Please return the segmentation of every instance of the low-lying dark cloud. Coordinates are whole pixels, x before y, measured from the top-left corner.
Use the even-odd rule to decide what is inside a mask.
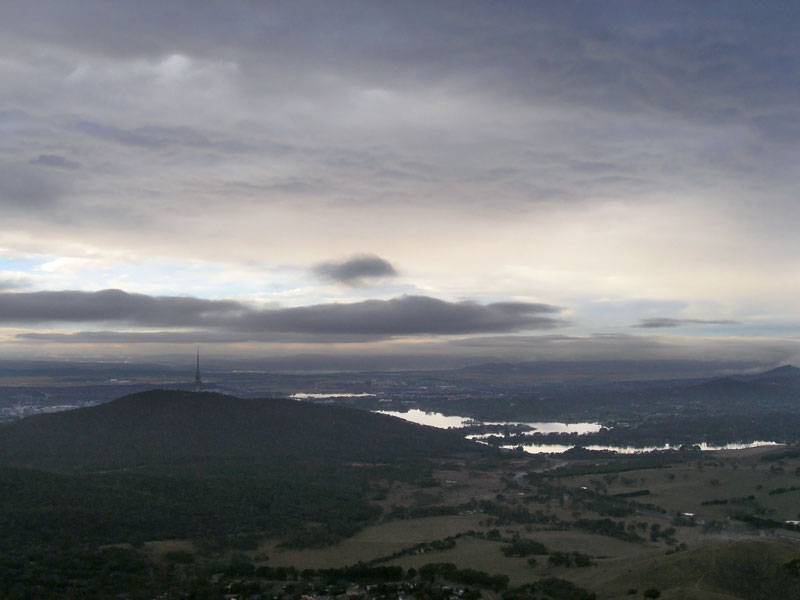
[[[68,170],[78,170],[82,165],[78,162],[71,160],[59,155],[47,154],[43,154],[28,162],[33,165],[43,166]]]
[[[346,304],[334,303],[290,308],[260,309],[232,300],[210,300],[187,297],[158,297],[129,293],[119,290],[104,290],[99,292],[60,291],[17,293],[0,293],[0,323],[19,324],[92,323],[117,323],[128,326],[145,327],[188,328],[231,333],[231,340],[264,340],[263,334],[272,332],[313,337],[344,339],[352,337],[378,339],[398,336],[497,333],[552,329],[564,323],[557,318],[560,308],[545,304],[510,302],[480,304],[472,302],[451,302],[424,296],[405,296],[387,300],[370,300]]]
[[[313,273],[319,277],[352,286],[362,286],[369,280],[394,277],[399,274],[390,262],[375,255],[367,254],[361,254],[340,262],[324,262],[313,267]]]
[[[66,344],[229,344],[249,343],[314,344],[325,346],[331,344],[344,344],[355,345],[372,342],[381,342],[387,338],[382,335],[326,335],[322,338],[316,334],[267,331],[247,331],[212,329],[194,329],[188,330],[132,331],[100,330],[90,330],[67,333],[57,332],[28,332],[16,334],[15,338],[21,341]]]
[[[671,328],[692,325],[730,325],[739,324],[739,322],[731,320],[713,320],[691,319],[661,318],[646,318],[631,327],[651,329],[658,328]]]
[[[550,329],[558,326],[563,322],[552,316],[560,309],[549,305],[529,303],[495,303],[483,305],[471,302],[449,302],[425,296],[404,296],[388,300],[370,300],[348,304],[326,304],[304,307],[259,311],[245,317],[242,321],[254,329],[304,333],[372,335],[394,336],[399,335],[484,333],[495,332],[510,332],[531,329]]]
[[[28,280],[23,278],[0,278],[0,291],[14,290],[18,290],[23,289],[28,286]]]
[[[288,370],[350,370],[458,368],[470,365],[484,365],[480,370],[485,373],[525,373],[531,377],[584,378],[630,380],[700,377],[741,372],[756,367],[762,370],[785,364],[797,364],[800,359],[800,344],[797,340],[739,339],[733,344],[729,339],[672,337],[660,335],[625,335],[571,336],[547,334],[539,335],[486,335],[452,338],[428,338],[413,344],[389,341],[361,344],[357,343],[329,345],[335,338],[268,333],[248,334],[247,341],[281,344],[299,342],[304,345],[300,349],[284,345],[279,355],[266,351],[255,356],[236,343],[243,341],[240,334],[230,332],[192,330],[188,331],[85,331],[73,333],[27,333],[17,336],[20,343],[33,345],[41,343],[102,345],[107,344],[126,344],[126,356],[138,356],[149,362],[171,343],[191,347],[161,355],[165,362],[174,361],[176,355],[184,354],[183,364],[193,365],[195,343],[216,345],[203,352],[208,356],[233,358],[237,368]],[[106,350],[99,348],[94,351],[107,359]],[[350,337],[341,341],[370,341]]]
[[[49,291],[18,293],[0,293],[0,322],[11,323],[46,323],[117,322],[131,325],[180,327],[193,325],[208,319],[217,320],[239,314],[246,308],[238,302],[199,299],[188,297],[156,297],[110,289],[96,292],[70,291]]]

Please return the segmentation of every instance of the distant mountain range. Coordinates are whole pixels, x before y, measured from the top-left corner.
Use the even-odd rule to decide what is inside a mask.
[[[800,407],[800,369],[787,365],[763,373],[751,375],[740,375],[716,379],[686,388],[685,395],[693,399],[712,404],[725,404],[730,411],[738,407],[746,409],[753,409],[759,407],[786,408]]]
[[[405,356],[334,356],[305,355],[268,359],[227,359],[219,357],[203,359],[203,372],[222,377],[249,372],[272,375],[314,376],[323,373],[329,376],[359,373],[394,374],[406,372],[437,373],[441,376],[506,376],[555,381],[597,381],[706,379],[715,373],[730,372],[743,372],[754,367],[751,363],[726,361],[666,360],[579,360],[504,362],[487,361],[471,363],[462,358]],[[194,374],[194,354],[165,357],[147,362],[0,360],[0,383],[4,380],[10,385],[21,378],[38,378],[51,383],[103,383],[113,379],[141,382],[191,381]]]
[[[800,368],[790,365],[785,365],[760,374],[748,376],[740,376],[738,379],[747,380],[776,385],[782,385],[800,388]]]
[[[733,363],[710,361],[672,360],[583,360],[573,361],[493,362],[468,366],[458,371],[465,376],[473,376],[485,378],[502,378],[506,380],[549,382],[571,382],[618,383],[626,381],[672,381],[706,380],[715,372],[743,371],[753,366],[746,363]]]

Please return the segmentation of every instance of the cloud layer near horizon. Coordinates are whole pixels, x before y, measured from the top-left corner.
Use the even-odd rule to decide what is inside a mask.
[[[482,305],[472,302],[453,303],[422,296],[407,296],[391,299],[285,308],[255,308],[233,300],[209,300],[187,297],[156,297],[115,290],[105,290],[97,292],[65,291],[0,293],[0,324],[117,323],[124,326],[186,328],[223,332],[227,341],[265,340],[270,333],[288,333],[324,337],[331,336],[373,339],[399,336],[507,333],[526,330],[551,329],[563,324],[556,316],[560,309],[551,305],[517,302],[505,302]],[[21,334],[22,339],[70,340],[63,335]],[[101,341],[102,335],[95,335],[93,341]],[[185,334],[169,340],[185,339]],[[82,340],[93,339],[91,334]]]
[[[684,326],[701,325],[733,325],[740,324],[736,321],[730,320],[714,320],[692,319],[683,319],[664,317],[652,317],[643,320],[632,326],[638,328],[652,329],[661,328],[671,328]]]

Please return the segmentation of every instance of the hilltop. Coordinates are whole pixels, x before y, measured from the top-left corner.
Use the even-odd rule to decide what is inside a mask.
[[[220,394],[165,390],[154,390],[124,397],[106,404],[59,413],[39,415],[7,424],[0,429],[0,464],[69,471],[105,470],[147,466],[161,468],[185,465],[240,461],[265,465],[298,461],[325,464],[335,462],[400,463],[460,452],[483,452],[478,445],[464,440],[456,433],[420,426],[392,417],[343,407],[315,405],[284,399],[244,399]]]
[[[237,545],[240,539],[278,538],[300,546],[327,544],[352,534],[382,514],[375,500],[392,480],[415,481],[429,477],[431,461],[483,456],[492,451],[452,433],[409,423],[400,419],[347,408],[307,404],[285,399],[244,399],[213,393],[156,390],[127,396],[106,404],[59,413],[38,415],[0,426],[0,489],[4,490],[1,506],[4,518],[0,524],[0,552],[12,556],[44,548],[51,553],[71,547],[69,540],[80,540],[84,549],[104,544],[175,538],[192,539],[201,546]]]

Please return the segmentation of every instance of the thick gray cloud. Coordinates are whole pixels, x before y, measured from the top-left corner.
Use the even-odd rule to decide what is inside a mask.
[[[234,344],[247,343],[290,344],[305,344],[327,346],[331,344],[344,344],[356,346],[366,343],[384,341],[388,336],[373,334],[332,334],[321,336],[315,333],[300,333],[285,331],[227,330],[219,328],[205,329],[145,331],[90,330],[68,333],[44,332],[28,332],[16,334],[15,339],[22,342],[68,344],[134,344],[138,345],[151,344],[163,345],[204,344]]]
[[[428,334],[450,334],[508,332],[530,329],[551,329],[563,323],[553,316],[560,309],[549,305],[529,303],[496,303],[483,305],[470,302],[450,302],[423,296],[405,296],[389,300],[370,300],[348,304],[330,304],[256,312],[246,317],[245,322],[257,330],[290,331],[304,333],[337,334],[405,335]]]
[[[141,294],[132,294],[119,290],[110,289],[96,292],[70,291],[50,291],[15,293],[0,293],[0,322],[21,324],[26,323],[54,323],[113,322],[149,326],[169,326],[180,327],[198,324],[206,319],[218,320],[227,316],[240,314],[247,309],[238,302],[209,300],[186,297],[154,297]]]
[[[179,332],[173,331],[144,332],[94,331],[81,331],[70,333],[44,333],[28,332],[15,335],[16,339],[38,342],[96,344],[110,343],[117,344],[146,343],[188,343],[233,342],[238,341],[235,336],[212,334],[208,332],[200,331]]]
[[[29,284],[28,280],[24,278],[16,277],[18,278],[0,278],[0,292],[7,290],[17,290],[26,288]]]
[[[8,18],[0,21],[0,49],[14,67],[0,74],[8,83],[0,93],[0,126],[9,123],[0,155],[59,156],[78,148],[85,173],[75,211],[96,214],[98,205],[110,203],[134,207],[155,223],[167,201],[147,202],[162,193],[178,215],[209,189],[226,208],[261,202],[309,200],[310,208],[355,207],[367,214],[398,205],[475,207],[491,214],[523,206],[588,202],[590,198],[648,198],[661,190],[742,182],[756,186],[768,175],[771,190],[795,190],[796,135],[787,130],[800,121],[796,103],[800,57],[789,49],[799,8],[747,2],[705,3],[513,3],[501,8],[482,2],[411,3],[352,1],[335,4],[225,2],[184,4],[144,0],[137,3],[64,0],[33,2],[6,0]],[[128,231],[136,226],[108,211],[107,226]],[[231,183],[251,186],[255,194],[230,188]],[[765,143],[781,145],[780,151],[764,152]],[[349,214],[342,222],[358,224],[359,218]]]
[[[641,328],[671,328],[692,325],[730,325],[739,324],[739,322],[731,320],[714,320],[692,319],[662,318],[648,318],[642,320],[632,327]]]
[[[77,170],[81,166],[79,162],[71,160],[59,155],[47,154],[41,154],[36,158],[31,160],[29,164],[71,170]]]
[[[43,174],[40,169],[36,169],[26,164],[3,163],[0,159],[0,207],[28,212],[35,212],[52,207],[66,190],[68,185],[57,174]]]
[[[418,137],[431,122],[410,123],[409,134],[394,137],[400,163],[380,155],[370,180],[414,158],[447,179],[484,178],[527,187],[553,172],[540,187],[557,186],[560,196],[567,193],[560,170],[611,190],[627,175],[628,185],[656,183],[668,160],[685,169],[690,163],[660,152],[652,143],[633,168],[619,143],[660,137],[667,151],[677,142],[683,149],[706,154],[705,167],[711,158],[735,168],[738,151],[720,151],[718,126],[743,124],[764,139],[793,144],[797,137],[785,133],[796,117],[798,55],[789,50],[798,11],[796,6],[734,2],[714,4],[605,2],[599,5],[520,3],[499,8],[482,2],[448,3],[341,2],[332,7],[322,5],[231,2],[198,6],[144,0],[135,4],[60,0],[51,2],[6,2],[13,17],[0,24],[3,35],[20,49],[44,39],[64,63],[62,78],[94,59],[117,61],[138,73],[145,67],[134,61],[158,62],[177,54],[202,64],[234,64],[230,76],[244,95],[230,102],[269,103],[254,128],[234,133],[244,140],[284,128],[269,121],[269,109],[282,116],[292,104],[329,108],[330,119],[319,121],[319,113],[295,130],[300,134],[333,127],[343,108],[355,106],[361,93],[415,96],[431,90],[487,106],[498,100],[518,118],[496,121],[500,136],[483,133],[481,142],[505,140],[504,146],[482,155],[490,162],[480,168],[457,150],[459,143],[468,153],[474,149],[473,114],[460,115],[457,140],[447,119],[432,119],[438,130],[425,137]],[[77,129],[89,135],[147,151],[177,143],[199,146],[209,142],[186,125],[190,114],[166,111],[162,125],[134,119],[126,109],[137,100],[121,97],[107,121],[86,117],[77,121]],[[591,108],[591,119],[585,123],[557,112],[534,131],[527,129],[525,107]],[[541,169],[530,167],[535,144],[508,145],[514,129],[547,142],[558,138]],[[438,150],[455,149],[447,164],[431,164],[420,141]],[[161,86],[171,73],[182,84],[192,77],[179,66],[148,76]],[[682,125],[706,124],[713,130],[697,131],[692,145],[679,140]],[[645,118],[626,127],[604,120],[603,115]],[[318,146],[325,162],[338,148],[327,142]],[[205,70],[197,75],[205,90],[215,82]],[[220,105],[222,121],[237,105]],[[401,129],[406,125],[403,112],[393,115]],[[755,147],[740,149],[758,159]],[[244,116],[255,121],[258,113],[245,111]],[[365,105],[363,118],[374,117]],[[670,135],[672,121],[680,127]]]
[[[400,85],[434,83],[445,74],[458,83],[471,79],[480,84],[491,83],[494,91],[524,96],[543,91],[562,100],[620,110],[665,110],[702,119],[733,119],[760,99],[772,99],[795,87],[796,58],[784,45],[786,36],[794,33],[798,7],[747,2],[646,4],[636,7],[622,1],[589,6],[567,2],[556,5],[521,3],[502,8],[480,2],[412,4],[388,2],[343,2],[331,7],[290,4],[266,6],[243,2],[226,2],[224,6],[184,7],[176,3],[165,10],[160,2],[142,2],[143,8],[126,7],[124,3],[60,2],[50,7],[54,16],[44,20],[42,11],[17,11],[19,21],[40,19],[39,28],[88,51],[120,56],[159,56],[176,50],[208,56],[236,55],[254,59],[280,47],[285,71],[326,66],[341,76],[374,85],[395,77]],[[243,60],[243,67],[254,74],[260,73],[258,63]],[[779,87],[761,85],[779,82]]]
[[[260,340],[265,332],[326,336],[349,336],[357,338],[384,338],[407,335],[436,335],[501,332],[555,328],[563,324],[556,316],[560,309],[551,305],[531,303],[495,303],[483,305],[471,302],[450,302],[423,296],[406,296],[389,300],[374,300],[345,304],[324,304],[302,307],[270,309],[255,309],[237,301],[200,299],[188,297],[158,297],[127,293],[120,290],[104,290],[97,292],[63,291],[19,293],[0,293],[0,322],[15,324],[112,322],[143,327],[207,328],[236,334],[227,339]]]
[[[313,273],[319,277],[347,285],[360,286],[369,280],[379,279],[397,276],[397,272],[390,262],[375,255],[367,254],[361,254],[339,262],[325,262],[314,266]]]

